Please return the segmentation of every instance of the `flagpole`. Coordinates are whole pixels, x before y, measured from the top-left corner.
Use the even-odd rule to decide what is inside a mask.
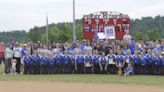
[[[76,39],[76,29],[74,28],[76,28],[75,15],[75,0],[73,0],[73,40],[75,43]]]
[[[46,43],[48,47],[48,17],[46,12]]]

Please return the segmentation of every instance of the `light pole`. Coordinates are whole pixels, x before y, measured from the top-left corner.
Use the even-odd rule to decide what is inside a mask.
[[[75,43],[76,39],[76,29],[75,16],[75,0],[73,0],[73,40]]]
[[[48,17],[46,12],[46,43],[48,47]]]

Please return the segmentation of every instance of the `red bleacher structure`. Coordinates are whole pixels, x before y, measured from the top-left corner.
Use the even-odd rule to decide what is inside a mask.
[[[116,12],[111,12],[102,11],[94,13],[88,15],[84,15],[82,20],[83,26],[83,39],[88,39],[92,40],[95,39],[95,34],[104,32],[104,28],[108,26],[114,26],[115,30],[115,39],[120,40],[122,40],[126,30],[129,30],[130,32],[130,17],[128,15]]]

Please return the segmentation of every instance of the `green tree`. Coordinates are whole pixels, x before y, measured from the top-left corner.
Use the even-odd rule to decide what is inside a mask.
[[[64,29],[63,30],[66,35],[67,35],[68,39],[68,41],[72,41],[73,37],[72,36],[72,27],[71,23],[67,23],[64,25]]]
[[[29,38],[34,42],[40,41],[42,38],[42,34],[38,27],[35,27],[29,31],[28,38]]]
[[[77,40],[82,41],[82,26],[79,24],[77,24],[76,28],[77,36]]]
[[[66,33],[63,32],[65,31],[60,30],[59,33],[58,38],[60,42],[65,42],[69,40],[69,38],[68,38]]]
[[[146,33],[148,37],[149,40],[156,40],[160,38],[160,34],[159,34],[158,30],[154,29],[151,29],[146,32]]]
[[[145,33],[139,32],[135,32],[135,37],[134,35],[135,40],[137,40],[141,39],[145,41],[147,37],[146,33],[144,36],[143,34]]]

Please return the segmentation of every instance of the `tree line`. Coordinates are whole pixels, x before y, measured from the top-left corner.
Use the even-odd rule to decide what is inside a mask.
[[[131,34],[135,39],[136,40],[140,39],[145,40],[157,40],[161,38],[164,38],[164,16],[157,16],[155,17],[143,17],[140,19],[132,19],[131,22],[130,30]],[[45,34],[46,26],[39,27],[35,26],[36,27],[32,28],[27,32],[25,30],[8,32],[0,32],[0,41],[9,41],[9,40],[11,37],[14,38],[15,41],[24,42],[25,42],[29,39],[31,39],[33,42],[40,41],[44,43],[46,40]],[[54,24],[55,23],[49,24],[48,35],[49,33],[49,40],[52,41],[59,42],[72,41],[72,23],[70,22],[62,22],[64,23],[60,23]],[[77,38],[78,40],[82,40],[82,20],[76,20],[76,30]]]

